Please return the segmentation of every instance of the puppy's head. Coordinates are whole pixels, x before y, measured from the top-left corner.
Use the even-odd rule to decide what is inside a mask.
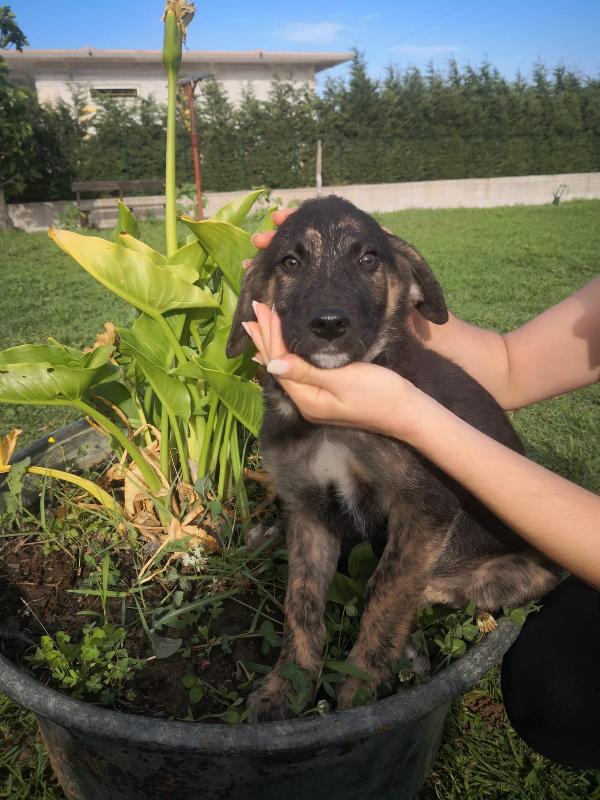
[[[414,304],[425,318],[441,324],[447,320],[447,312],[441,288],[419,253],[405,242],[385,232],[375,220],[342,198],[332,196],[305,202],[278,230],[269,247],[255,258],[253,266],[246,272],[226,352],[230,358],[241,354],[249,342],[241,323],[253,319],[252,300],[274,305],[281,318],[284,340],[289,350],[320,367],[333,368],[355,361],[371,361],[384,349],[394,330],[403,325]]]

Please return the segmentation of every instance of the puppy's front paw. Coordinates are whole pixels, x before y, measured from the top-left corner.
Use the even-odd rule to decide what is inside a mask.
[[[263,684],[250,695],[247,700],[247,707],[249,711],[248,722],[255,722],[281,720],[289,718],[293,715],[288,702],[289,682],[275,670],[268,675]]]

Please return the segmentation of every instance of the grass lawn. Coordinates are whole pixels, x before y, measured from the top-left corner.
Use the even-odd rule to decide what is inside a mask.
[[[600,271],[600,201],[578,201],[557,206],[396,212],[380,216],[382,223],[418,247],[441,280],[450,309],[466,320],[503,331],[510,330],[582,286]],[[492,673],[466,696],[455,703],[448,722],[441,752],[423,797],[433,800],[600,800],[600,774],[571,771],[552,764],[533,753],[515,734],[503,713],[497,672]],[[125,324],[132,313],[124,303],[114,299],[42,234],[0,234],[0,315],[4,322],[0,329],[0,348],[53,336],[68,345],[82,347],[91,342],[106,320]],[[596,386],[512,414],[513,421],[525,441],[529,454],[541,463],[593,491],[600,492],[600,386]],[[12,800],[56,800],[63,797],[49,771],[47,761],[31,718],[0,696],[0,797]],[[62,409],[0,406],[0,435],[15,426],[25,430],[22,440],[33,440],[73,418]],[[142,225],[144,238],[156,246],[161,245],[162,227],[153,222]]]

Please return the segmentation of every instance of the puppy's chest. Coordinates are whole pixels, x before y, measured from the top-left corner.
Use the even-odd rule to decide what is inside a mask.
[[[303,503],[332,527],[345,535],[366,537],[370,536],[374,528],[380,527],[387,515],[382,507],[377,479],[368,465],[363,462],[358,451],[336,436],[318,435],[291,450],[278,465],[276,482],[278,491],[284,499],[288,498],[296,501],[301,498]]]

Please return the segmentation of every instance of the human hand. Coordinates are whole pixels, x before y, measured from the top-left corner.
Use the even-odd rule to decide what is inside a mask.
[[[274,376],[305,419],[309,422],[354,427],[408,440],[418,418],[416,408],[423,394],[412,384],[391,370],[369,363],[353,363],[337,369],[320,369],[288,351],[282,337],[280,319],[276,312],[256,301],[253,305],[257,321],[244,323],[245,328],[258,350],[256,360],[265,365],[268,371]]]
[[[275,235],[276,231],[263,231],[254,234],[251,238],[252,244],[258,249],[262,250],[267,248]],[[272,214],[272,219],[275,225],[278,227],[292,214],[296,211],[296,208],[286,208],[284,209],[279,209]],[[243,267],[248,269],[252,264],[252,259],[243,260]]]

